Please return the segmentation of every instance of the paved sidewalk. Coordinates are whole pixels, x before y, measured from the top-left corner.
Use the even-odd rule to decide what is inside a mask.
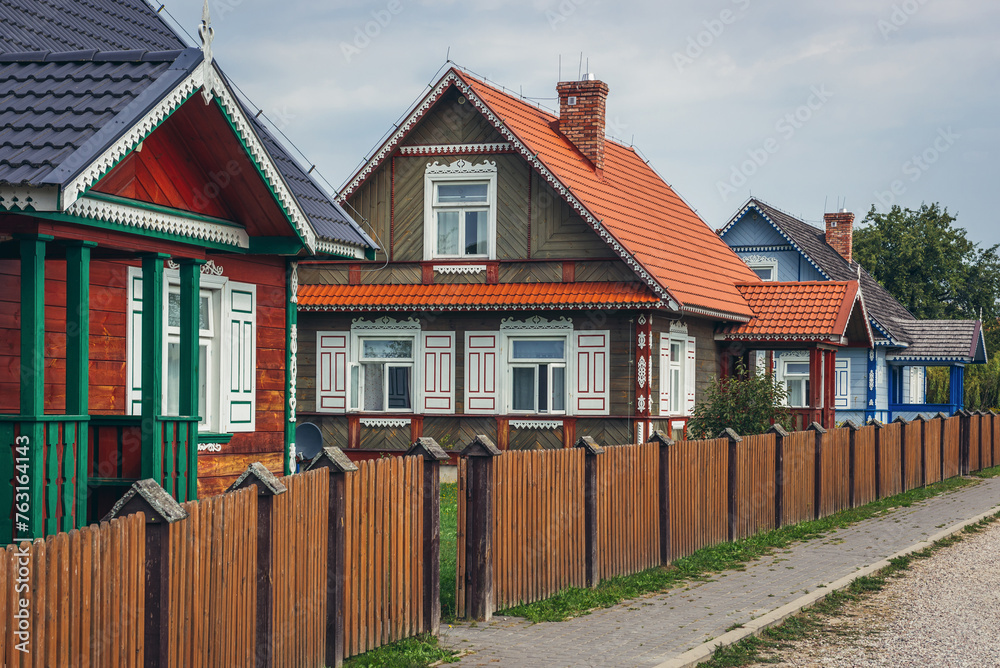
[[[522,619],[497,617],[487,624],[461,624],[441,629],[441,644],[453,649],[474,651],[457,666],[654,666],[724,633],[728,629],[760,616],[840,578],[906,548],[945,528],[1000,506],[1000,478],[993,478],[827,534],[823,537],[795,545],[747,565],[746,570],[721,573],[712,582],[694,583],[660,594],[647,596],[565,622],[532,624]]]

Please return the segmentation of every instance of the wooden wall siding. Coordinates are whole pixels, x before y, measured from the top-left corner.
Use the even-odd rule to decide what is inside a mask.
[[[586,419],[581,418],[576,421],[576,437],[591,436],[598,443],[602,445],[621,444],[628,444],[633,442],[632,421],[627,419],[598,419],[594,418]]]
[[[511,427],[509,433],[509,450],[550,450],[563,448],[563,427],[552,429],[518,429]]]
[[[498,170],[497,191],[497,258],[504,260],[529,258],[529,230],[535,215],[533,210],[529,216],[529,204],[528,197],[531,174],[529,166],[519,155],[497,155],[490,158],[496,161]]]
[[[349,278],[349,270],[345,267],[325,267],[314,265],[300,265],[298,269],[298,274],[300,285],[344,285],[348,284]]]
[[[327,598],[327,571],[329,470],[322,469],[302,474],[283,477],[281,481],[288,491],[273,498],[271,543],[272,547],[271,579],[273,583],[272,602],[273,644],[271,665],[277,668],[295,668],[299,666],[321,666],[325,661]]]
[[[459,92],[453,88],[444,94],[431,111],[417,124],[402,145],[448,144],[461,143],[495,143],[507,141],[481,114],[472,104],[458,104]]]
[[[902,492],[901,465],[901,423],[892,423],[882,427],[880,435],[880,493],[881,497],[892,496]]]
[[[950,478],[960,474],[959,462],[961,418],[957,417],[952,417],[945,420],[944,433],[945,442],[943,450],[944,454],[944,458],[942,464],[942,474],[944,478]]]
[[[532,172],[531,180],[531,258],[615,258],[614,252],[569,206],[547,183]]]
[[[854,492],[855,506],[863,505],[876,500],[875,462],[875,426],[867,426],[857,431],[855,435],[855,459]]]
[[[424,461],[419,456],[358,462],[358,472],[346,476],[345,545],[345,656],[353,656],[418,633],[423,629],[423,500],[422,488]]]
[[[299,423],[307,421],[314,423],[320,428],[324,446],[333,446],[338,447],[344,450],[348,449],[348,418],[344,415],[326,415],[320,416],[298,417]]]
[[[635,358],[633,349],[635,337],[634,330],[635,324],[633,319],[625,316],[612,315],[607,317],[603,324],[594,323],[595,327],[610,329],[610,366],[612,370],[609,387],[610,391],[610,414],[615,415],[633,415],[635,411]],[[598,441],[604,443],[631,442],[631,438],[627,441]]]
[[[783,468],[783,504],[782,525],[794,524],[814,518],[815,464],[815,432],[794,432],[784,439]]]
[[[500,283],[525,283],[562,282],[562,263],[508,263],[499,265],[498,279]]]
[[[255,659],[257,533],[257,490],[253,488],[182,505],[189,514],[188,520],[169,525],[169,566],[171,574],[169,637],[170,655],[177,657],[177,666],[253,666]]]
[[[373,233],[373,238],[381,239],[381,249],[388,249],[390,241],[390,222],[392,207],[392,181],[391,160],[381,167],[364,183],[360,186],[349,199],[345,208],[357,222]],[[375,262],[385,262],[386,254],[381,250],[376,253]]]
[[[30,556],[28,591],[16,591],[19,547],[12,545],[0,551],[0,664],[12,668],[35,666],[119,666],[123,668],[144,666],[143,642],[145,538],[145,520],[141,513],[128,517],[22,544]],[[19,599],[28,599],[30,614],[30,653],[19,652],[15,646],[20,641],[14,634],[18,627],[15,602]]]
[[[427,164],[431,162],[451,162],[450,158],[436,157],[395,157],[379,169],[386,170],[394,165],[394,178],[392,236],[388,232],[382,237],[383,247],[389,248],[391,238],[392,249],[392,261],[418,261],[424,259],[424,173]],[[466,160],[476,162],[470,155]]]
[[[360,448],[372,450],[405,451],[412,444],[411,433],[411,426],[408,424],[402,427],[360,427]]]
[[[392,265],[381,268],[375,268],[370,266],[362,265],[360,272],[360,280],[362,284],[416,285],[421,283],[421,269],[419,265],[407,265]]]
[[[850,454],[849,431],[845,429],[833,429],[822,435],[821,486],[820,515],[825,516],[833,514],[850,506],[849,488],[850,474]]]
[[[921,425],[918,421],[906,424],[903,447],[905,447],[905,460],[904,491],[921,486],[923,465],[921,451]]]
[[[659,541],[659,443],[606,447],[603,455],[596,456],[597,478],[597,493],[598,578],[602,580],[615,576],[636,573],[660,564]]]
[[[428,416],[423,419],[423,436],[434,438],[442,448],[448,451],[459,451],[465,448],[479,434],[485,435],[495,443],[497,442],[497,420],[492,417],[454,417]]]
[[[577,262],[575,268],[575,281],[580,282],[638,282],[637,276],[621,261],[600,261],[598,262]]]
[[[930,421],[925,424],[924,430],[925,444],[924,442],[925,462],[926,467],[925,474],[925,480],[926,484],[931,484],[942,480],[941,434],[940,421]]]
[[[674,560],[691,554],[701,547],[727,541],[728,535],[728,470],[729,442],[726,438],[701,441],[682,441],[669,448],[669,512],[671,529],[670,542],[670,552]]]
[[[736,451],[734,489],[735,532],[733,538],[738,539],[750,536],[761,531],[773,529],[775,521],[775,457],[776,437],[772,434],[743,437],[743,441],[737,445]]]

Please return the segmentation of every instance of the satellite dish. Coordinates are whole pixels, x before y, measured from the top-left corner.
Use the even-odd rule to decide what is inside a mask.
[[[309,461],[319,454],[323,446],[323,440],[322,433],[318,426],[312,423],[301,423],[296,427],[295,438],[296,451],[300,461]]]

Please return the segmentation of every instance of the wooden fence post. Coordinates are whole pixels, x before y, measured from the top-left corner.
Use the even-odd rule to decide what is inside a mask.
[[[900,473],[901,489],[903,492],[908,491],[906,483],[907,481],[906,475],[907,465],[907,447],[906,447],[909,424],[902,416],[898,416],[892,421],[900,424]]]
[[[881,470],[882,432],[884,424],[875,419],[871,424],[875,427],[874,456],[875,497],[876,501],[882,498]]]
[[[658,484],[659,504],[660,554],[661,565],[667,565],[672,558],[671,549],[670,494],[669,448],[674,445],[673,441],[663,430],[655,430],[650,435],[649,442],[656,442],[659,446],[658,460],[659,466]]]
[[[595,589],[600,580],[598,563],[597,528],[597,508],[598,504],[597,477],[597,456],[602,454],[606,451],[589,435],[578,438],[575,447],[584,449],[585,459],[584,482],[584,496],[585,556],[585,576],[586,586]]]
[[[145,543],[144,652],[144,666],[151,668],[169,665],[171,658],[169,650],[170,604],[169,525],[188,518],[188,513],[154,479],[144,479],[134,483],[125,494],[114,506],[102,522],[140,512],[144,513],[146,525]]]
[[[927,466],[926,443],[926,420],[922,415],[918,415],[913,422],[918,423],[920,431],[920,465],[921,469],[920,482],[921,487],[926,487],[927,483]]]
[[[984,411],[980,410],[974,413],[978,418],[978,428],[977,432],[978,436],[978,453],[979,471],[987,468],[984,464],[984,450],[983,446],[984,440],[983,436],[984,426],[984,422],[983,418],[988,414]]]
[[[784,507],[784,439],[788,436],[788,432],[779,424],[775,423],[764,434],[775,434],[775,473],[774,477],[775,485],[775,529],[782,527],[782,522]]]
[[[308,466],[307,470],[329,468],[329,474],[327,575],[326,666],[337,667],[342,665],[345,653],[344,622],[345,534],[345,475],[349,472],[357,471],[357,468],[338,447],[327,446],[320,451]]]
[[[818,520],[821,516],[821,506],[823,490],[822,479],[823,470],[822,466],[823,436],[827,431],[823,426],[814,421],[808,426],[807,431],[814,431],[814,473],[815,477],[814,494],[814,518]]]
[[[273,598],[273,582],[271,569],[272,559],[272,531],[273,497],[285,493],[288,489],[263,464],[256,462],[249,465],[246,470],[225,492],[230,492],[256,486],[258,495],[257,554],[256,627],[256,667],[267,668],[273,665],[272,649],[273,641],[273,622],[272,618]]]
[[[727,498],[728,506],[728,539],[731,543],[735,538],[737,517],[736,504],[736,475],[737,445],[743,438],[730,428],[724,428],[716,438],[723,439],[728,439],[728,474],[727,478],[728,492]]]
[[[849,490],[849,502],[848,507],[851,508],[855,507],[856,458],[856,433],[859,429],[858,425],[851,420],[846,420],[843,428],[848,429],[849,439],[849,460],[848,464]]]
[[[434,439],[429,437],[419,437],[406,452],[406,456],[418,456],[424,458],[423,493],[423,569],[424,589],[422,593],[423,599],[424,623],[423,632],[435,635],[439,632],[441,615],[440,592],[440,462],[449,460],[449,456]]]
[[[493,538],[493,458],[503,454],[486,435],[478,435],[461,453],[467,460],[466,555],[466,615],[477,621],[490,621],[494,609],[493,568],[492,542]]]
[[[968,476],[970,472],[970,431],[971,413],[963,409],[956,412],[960,419],[960,441],[959,450],[960,470],[959,472],[961,476]]]
[[[938,412],[934,417],[939,423],[938,427],[940,435],[939,442],[939,448],[940,452],[939,461],[939,471],[940,475],[939,480],[941,481],[945,480],[945,461],[946,443],[945,439],[946,431],[946,421],[949,417],[942,412]]]

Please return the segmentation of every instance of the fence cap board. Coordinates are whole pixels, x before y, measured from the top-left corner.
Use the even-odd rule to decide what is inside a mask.
[[[605,450],[590,436],[582,436],[576,440],[575,447],[584,449],[586,455],[595,455],[604,454]]]
[[[902,416],[898,416],[891,422],[896,423],[906,424],[908,422]]]
[[[956,411],[956,415],[963,417],[967,417],[965,418],[971,417],[972,413],[964,409],[958,409],[960,410]]]
[[[268,469],[261,462],[254,462],[249,465],[246,470],[225,492],[235,491],[253,486],[257,487],[258,495],[275,496],[287,491],[285,485]]]
[[[356,471],[358,470],[356,466],[339,447],[332,446],[325,446],[313,459],[307,468],[307,471],[323,468],[329,468],[332,473],[342,473]]]
[[[743,440],[741,436],[736,433],[733,429],[727,427],[718,434],[717,438],[722,439],[728,439],[732,443],[738,443]]]
[[[814,421],[806,429],[806,431],[813,431],[820,434],[824,434],[828,431],[823,427],[819,423]]]
[[[858,431],[861,429],[852,419],[848,419],[843,422],[843,427],[852,431]]]
[[[662,446],[670,446],[674,445],[674,441],[662,430],[657,429],[652,432],[646,442],[655,442]]]
[[[934,417],[934,418],[939,419],[949,419],[950,416],[949,416],[943,412],[938,412]]]
[[[173,523],[188,518],[188,514],[167,491],[152,479],[144,479],[135,482],[115,505],[102,521],[107,521],[139,512],[144,512],[147,524]]]
[[[419,456],[423,457],[425,461],[447,461],[450,457],[440,446],[434,438],[430,437],[419,437],[406,452],[406,456]]]
[[[497,448],[489,437],[480,434],[475,437],[471,443],[462,450],[461,455],[467,457],[492,457],[499,456],[503,453]]]
[[[922,414],[918,414],[911,422],[927,422],[926,418],[924,418]]]
[[[765,431],[765,434],[775,434],[781,437],[787,437],[788,433],[786,429],[781,425],[775,422],[769,429]]]

